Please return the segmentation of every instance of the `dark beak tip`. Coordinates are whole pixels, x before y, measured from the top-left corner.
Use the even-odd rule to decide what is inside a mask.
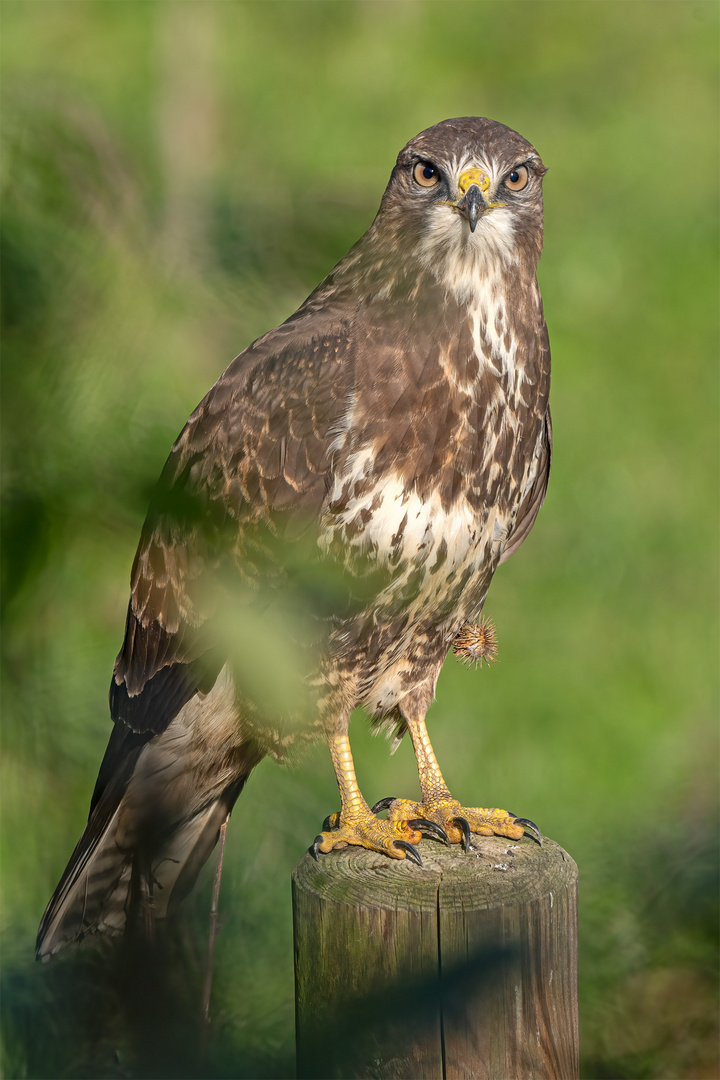
[[[486,204],[480,189],[477,185],[472,184],[464,196],[457,205],[458,209],[468,222],[472,233],[475,231],[478,221],[483,214],[486,208]]]

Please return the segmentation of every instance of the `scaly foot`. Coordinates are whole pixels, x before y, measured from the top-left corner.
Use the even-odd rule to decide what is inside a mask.
[[[423,819],[431,821],[442,829],[451,843],[463,843],[464,849],[469,851],[471,834],[503,836],[513,840],[519,840],[527,828],[542,846],[542,836],[536,825],[528,819],[520,818],[501,809],[465,808],[456,800],[449,797],[439,798],[423,803],[390,797],[379,801],[372,809],[375,814],[384,809],[388,809],[388,821],[394,824],[413,819]]]
[[[358,814],[344,820],[341,813],[332,814],[324,823],[324,831],[317,836],[310,850],[317,860],[319,852],[325,853],[351,845],[361,846],[396,859],[408,858],[422,866],[421,858],[415,846],[422,838],[423,831],[429,832],[448,843],[448,838],[440,825],[419,815],[384,821],[368,810],[366,813]]]

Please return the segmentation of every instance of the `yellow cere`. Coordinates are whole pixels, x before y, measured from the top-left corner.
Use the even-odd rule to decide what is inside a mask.
[[[471,185],[476,184],[482,192],[486,192],[490,185],[490,177],[483,171],[476,168],[472,168],[464,171],[460,176],[458,180],[458,186],[463,195]]]

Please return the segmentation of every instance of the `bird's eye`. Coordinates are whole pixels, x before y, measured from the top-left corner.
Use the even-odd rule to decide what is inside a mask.
[[[414,179],[420,186],[428,188],[436,185],[440,179],[440,173],[435,167],[427,163],[420,161],[415,166],[413,172]]]
[[[529,179],[529,172],[527,166],[521,165],[511,171],[504,180],[505,187],[514,191],[519,191],[525,188]]]

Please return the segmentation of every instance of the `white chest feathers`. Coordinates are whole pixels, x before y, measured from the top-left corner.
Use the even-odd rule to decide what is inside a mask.
[[[355,454],[349,471],[335,479],[329,499],[338,500],[349,481],[352,494],[341,511],[327,518],[320,539],[321,548],[326,549],[338,538],[350,553],[369,557],[371,561],[393,568],[404,564],[409,571],[423,567],[440,581],[472,562],[480,564],[497,553],[498,558],[507,533],[509,522],[495,510],[486,509],[479,513],[471,507],[464,497],[458,498],[448,510],[443,507],[439,494],[431,493],[423,498],[394,472],[381,476],[373,476],[370,450]]]

